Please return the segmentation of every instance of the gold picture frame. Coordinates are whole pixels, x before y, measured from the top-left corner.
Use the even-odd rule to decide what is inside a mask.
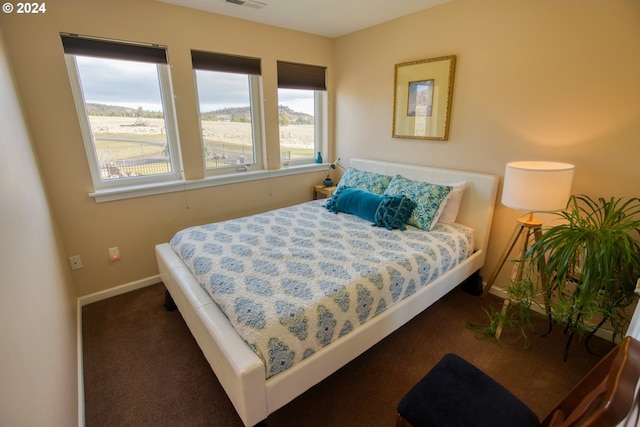
[[[393,126],[392,137],[397,138],[402,138],[432,140],[448,140],[451,105],[456,58],[454,55],[403,63],[395,65],[394,89]]]

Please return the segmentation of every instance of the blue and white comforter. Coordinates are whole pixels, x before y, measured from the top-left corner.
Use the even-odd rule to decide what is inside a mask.
[[[268,377],[283,371],[410,295],[462,261],[472,253],[474,245],[474,232],[465,226],[438,224],[430,233],[410,226],[404,231],[374,227],[368,222],[353,215],[329,213],[322,205],[323,201],[313,201],[244,218],[188,228],[176,234],[169,243],[228,318],[238,332],[264,362]]]

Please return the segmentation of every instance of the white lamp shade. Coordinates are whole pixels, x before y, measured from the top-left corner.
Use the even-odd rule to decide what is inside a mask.
[[[502,200],[502,204],[508,207],[529,212],[550,212],[564,209],[570,196],[574,169],[574,165],[565,163],[538,161],[519,161],[507,163],[505,173]]]

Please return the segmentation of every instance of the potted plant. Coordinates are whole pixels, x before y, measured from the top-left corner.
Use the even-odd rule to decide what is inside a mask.
[[[607,322],[615,339],[623,336],[630,320],[629,309],[638,298],[634,291],[640,277],[640,198],[600,198],[596,200],[584,195],[571,197],[565,210],[557,214],[563,219],[560,224],[545,228],[540,238],[530,248],[524,256],[526,267],[522,280],[512,282],[509,291],[509,304],[505,310],[488,312],[490,323],[489,327],[473,328],[491,336],[502,327],[518,327],[526,341],[526,332],[530,328],[529,309],[532,304],[544,305],[550,320],[563,324],[569,337],[565,351],[565,361],[569,344],[576,333],[581,337],[588,332],[587,342]]]

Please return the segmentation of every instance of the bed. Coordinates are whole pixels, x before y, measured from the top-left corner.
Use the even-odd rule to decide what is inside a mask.
[[[454,224],[435,224],[431,232],[418,230],[431,236],[441,234],[451,243],[448,232],[462,232],[455,240],[470,240],[471,248],[460,244],[464,255],[443,255],[445,263],[451,267],[427,278],[420,265],[406,265],[415,277],[409,281],[415,284],[410,291],[405,287],[401,295],[391,289],[376,302],[370,298],[363,316],[361,305],[344,324],[355,326],[344,333],[344,328],[330,340],[316,348],[286,353],[297,356],[296,361],[273,358],[273,347],[263,349],[230,323],[228,315],[233,313],[232,301],[218,300],[208,285],[202,286],[198,279],[225,276],[215,283],[235,283],[235,271],[239,261],[209,244],[209,252],[228,261],[210,268],[210,261],[194,263],[190,253],[191,243],[182,240],[207,233],[218,236],[240,235],[237,227],[256,227],[255,221],[275,221],[282,236],[287,235],[288,218],[295,218],[296,211],[313,223],[306,225],[321,227],[323,223],[334,230],[337,238],[346,238],[338,232],[343,227],[385,238],[407,237],[408,243],[395,240],[387,247],[405,253],[407,247],[422,248],[415,239],[425,239],[409,226],[405,231],[373,227],[370,222],[356,217],[355,223],[341,224],[342,220],[355,215],[329,213],[322,205],[327,201],[314,201],[264,214],[255,218],[207,225],[202,229],[191,228],[177,233],[171,242],[156,245],[156,253],[161,279],[244,424],[249,427],[256,424],[358,356],[424,310],[482,267],[484,263],[492,219],[498,180],[494,175],[363,159],[351,159],[350,167],[362,171],[392,177],[400,175],[406,179],[442,185],[465,183],[462,199]],[[341,243],[327,240],[331,231],[317,233],[325,244],[319,255],[308,252],[309,247],[322,244],[312,240],[315,230],[305,237],[305,230],[299,227],[293,233],[295,240],[288,240],[276,254],[263,250],[262,255],[275,259],[287,254],[299,257],[294,270],[301,278],[292,292],[298,296],[306,292],[304,276],[311,277],[306,282],[322,282],[325,274],[338,275],[340,267],[335,267],[327,273],[326,265],[351,265],[330,250]],[[250,247],[248,256],[257,259],[262,230],[256,228],[256,235],[247,237],[246,245],[231,245],[225,250],[238,251],[243,247]],[[394,250],[383,250],[366,260],[351,263],[371,271],[384,255]],[[304,320],[305,335],[320,337],[319,326]],[[293,326],[284,324],[275,326],[298,332],[301,322]],[[334,292],[329,300],[322,300],[323,307],[339,301]],[[261,273],[268,274],[267,262],[258,265]],[[269,285],[257,280],[261,294]],[[363,234],[360,242],[376,242]],[[411,264],[424,257],[412,255]],[[300,252],[292,246],[300,246]]]

